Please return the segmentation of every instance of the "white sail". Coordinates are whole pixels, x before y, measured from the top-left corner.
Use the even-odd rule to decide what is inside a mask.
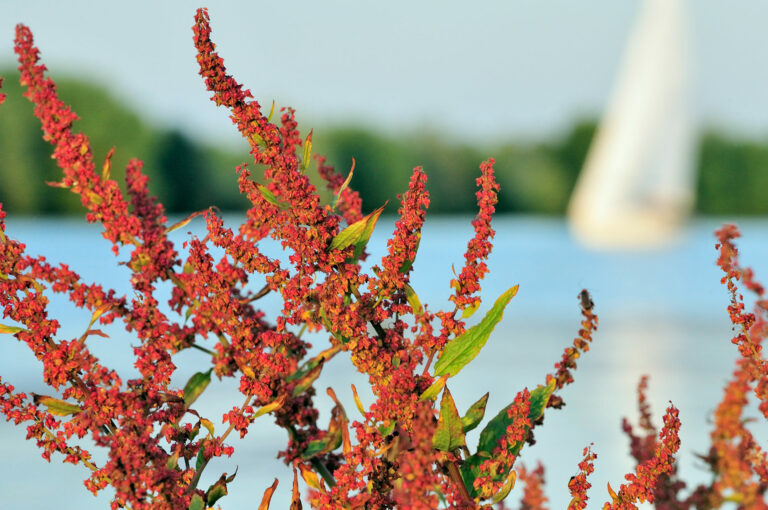
[[[643,0],[639,17],[631,35],[616,88],[589,152],[569,205],[568,214],[573,234],[585,244],[598,248],[634,248],[658,246],[674,238],[692,208],[694,191],[693,156],[693,140],[688,105],[688,78],[683,0]]]

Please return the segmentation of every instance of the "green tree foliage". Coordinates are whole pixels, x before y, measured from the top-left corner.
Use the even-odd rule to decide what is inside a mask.
[[[413,166],[422,165],[429,177],[432,213],[473,213],[476,207],[474,196],[454,190],[472,188],[478,173],[476,162],[496,155],[496,176],[502,187],[497,209],[502,212],[563,215],[595,132],[596,122],[584,119],[558,138],[542,143],[471,144],[445,141],[434,133],[424,132],[388,136],[358,126],[315,128],[313,153],[326,155],[329,163],[346,173],[355,158],[356,166],[351,186],[360,192],[368,213],[388,200],[393,213],[396,195],[406,188]],[[117,143],[111,171],[119,180],[130,157],[142,159],[151,181],[150,188],[172,213],[197,211],[213,203],[223,210],[241,210],[247,203],[232,186],[235,166],[249,159],[245,142],[241,151],[201,144],[180,131],[159,128],[144,121],[101,88],[79,80],[59,80],[59,92],[81,117],[75,128],[90,134],[97,161],[103,160],[113,143]],[[22,97],[17,72],[0,72],[6,79],[2,88],[9,96],[0,110],[0,169],[0,200],[10,212],[26,214],[68,213],[80,210],[79,200],[71,193],[43,184],[60,180],[60,172],[51,158],[51,147],[41,139],[39,123],[32,114],[32,104]],[[701,139],[698,158],[697,212],[704,214],[768,214],[768,142],[746,141],[709,131]],[[313,179],[314,165],[309,168]]]

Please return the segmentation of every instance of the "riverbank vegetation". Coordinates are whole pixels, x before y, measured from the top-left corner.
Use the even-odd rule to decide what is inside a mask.
[[[415,165],[422,165],[430,179],[428,186],[432,198],[431,213],[471,214],[476,206],[473,196],[455,192],[474,186],[476,162],[495,155],[497,178],[502,187],[497,210],[502,213],[563,215],[596,128],[596,121],[582,118],[562,133],[544,141],[510,142],[487,146],[449,141],[435,134],[421,132],[390,136],[357,126],[320,126],[314,130],[314,147],[337,168],[349,170],[353,156],[357,164],[351,185],[361,194],[364,205],[393,203]],[[151,189],[172,213],[191,212],[215,204],[222,210],[244,210],[249,205],[230,183],[231,170],[249,158],[247,145],[223,148],[197,141],[178,129],[153,126],[98,86],[72,79],[59,82],[60,95],[82,115],[77,127],[91,134],[95,154],[103,159],[115,138],[120,140],[113,161],[114,172],[124,168],[132,154],[142,156]],[[39,123],[33,117],[31,104],[21,96],[16,71],[5,72],[5,87],[10,93],[0,120],[0,128],[5,134],[0,141],[0,201],[19,214],[78,213],[80,206],[77,197],[44,184],[55,179],[59,172],[40,133]],[[700,135],[697,150],[696,213],[708,215],[754,215],[768,213],[768,137],[764,140],[748,139],[709,130]],[[317,178],[313,170],[309,178]]]

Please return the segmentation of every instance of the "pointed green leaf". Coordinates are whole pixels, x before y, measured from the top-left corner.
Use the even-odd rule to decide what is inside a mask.
[[[512,403],[500,411],[486,426],[481,433],[476,453],[465,460],[461,467],[461,473],[468,491],[473,498],[478,496],[478,492],[473,488],[474,480],[481,475],[479,466],[492,455],[492,450],[497,447],[500,440],[505,436],[507,427],[512,423],[507,413]],[[554,378],[547,386],[539,386],[530,393],[530,404],[528,417],[533,423],[542,416],[548,400],[555,388]],[[525,442],[516,442],[507,446],[509,454],[514,456],[518,455]],[[509,471],[495,473],[491,480],[498,482],[504,480],[508,481]]]
[[[489,393],[487,393],[470,407],[465,415],[461,419],[464,433],[474,429],[483,419],[487,402],[489,397]]]
[[[399,273],[404,274],[409,272],[415,260],[415,254],[414,259],[410,259],[406,258],[403,263],[399,269]],[[421,232],[415,232],[416,238],[417,236],[417,241],[416,246],[414,252],[417,253],[420,246]]]
[[[204,510],[205,508],[205,503],[202,498],[199,494],[195,494],[191,499],[190,503],[189,510]]]
[[[514,488],[517,477],[517,471],[511,470],[504,484],[498,493],[495,494],[492,499],[492,503],[494,504],[498,503],[507,497],[510,492]]]
[[[494,448],[498,445],[499,440],[504,437],[508,426],[512,424],[511,419],[508,415],[508,411],[514,403],[510,403],[501,410],[486,426],[481,433],[478,444],[477,452],[485,452],[490,454]],[[550,396],[554,390],[555,382],[553,378],[547,386],[539,386],[530,393],[530,406],[528,416],[531,422],[538,420],[542,415]],[[519,442],[515,444],[507,445],[512,455],[516,455],[522,447],[523,443]]]
[[[349,173],[347,177],[337,192],[332,207],[334,209],[336,209],[337,205],[342,193],[348,186],[352,179],[355,167],[355,160],[353,156],[352,161],[352,165]]]
[[[328,434],[323,438],[309,442],[305,451],[301,454],[302,458],[306,460],[316,456],[333,450],[341,446],[342,438],[340,430],[338,434]]]
[[[267,120],[268,122],[272,120],[271,119],[274,113],[275,109],[275,102],[273,99],[271,109],[269,115],[267,116]]]
[[[464,309],[461,315],[461,319],[467,319],[472,317],[479,307],[480,303],[479,301],[477,304]]]
[[[210,507],[217,501],[228,494],[226,473],[224,473],[214,484],[210,486],[206,493],[206,506]]]
[[[294,387],[292,394],[294,398],[305,392],[309,388],[310,388],[316,379],[318,378],[322,371],[323,363],[320,363],[313,368],[300,379]]]
[[[313,130],[311,130],[306,139],[304,143],[303,153],[302,157],[301,166],[301,172],[305,171],[309,167],[311,152],[312,144]]]
[[[196,458],[195,468],[198,472],[200,470],[205,462],[205,443],[203,442],[200,447],[198,454]]]
[[[167,458],[166,463],[166,467],[169,469],[175,469],[178,467],[178,463],[179,453],[177,450],[174,454]]]
[[[411,307],[412,310],[415,315],[419,315],[423,313],[423,309],[420,301],[418,296],[414,290],[409,284],[405,284],[405,292],[407,301]]]
[[[184,397],[185,406],[188,407],[195,401],[206,388],[210,382],[212,369],[205,372],[198,372],[191,377],[185,386],[184,391]]]
[[[80,413],[82,410],[79,406],[72,404],[63,400],[51,397],[32,393],[33,397],[33,403],[46,406],[49,413],[56,416],[66,416]]]
[[[335,250],[340,250],[352,245],[355,247],[353,258],[355,262],[362,253],[366,245],[381,214],[386,206],[386,204],[368,215],[342,230],[331,242],[330,249]]]
[[[276,410],[282,407],[287,399],[287,394],[283,394],[278,398],[271,402],[261,407],[250,419],[253,420],[272,411]]]
[[[516,285],[508,290],[499,297],[480,323],[467,330],[461,335],[448,342],[434,367],[436,377],[447,374],[454,376],[473,359],[475,358],[485,344],[496,325],[502,318],[505,307],[516,294],[519,286]]]
[[[388,425],[386,425],[382,424],[377,427],[380,433],[383,437],[386,437],[390,435],[394,430],[396,425],[396,421],[390,421]]]
[[[18,333],[24,331],[26,331],[26,329],[22,327],[18,327],[1,324],[0,325],[0,334],[13,334]]]
[[[461,419],[453,399],[448,388],[445,387],[441,401],[440,414],[438,424],[433,436],[433,448],[442,451],[451,452],[466,444]]]
[[[261,184],[256,184],[256,186],[263,198],[268,202],[278,207],[283,210],[287,209],[288,207],[287,205],[279,201],[275,195],[265,186]]]
[[[208,430],[209,434],[209,438],[211,439],[216,436],[215,435],[215,429],[213,424],[210,420],[203,418],[199,422]]]
[[[444,375],[434,381],[420,396],[418,401],[421,402],[428,400],[434,400],[443,388],[445,386],[448,376]]]

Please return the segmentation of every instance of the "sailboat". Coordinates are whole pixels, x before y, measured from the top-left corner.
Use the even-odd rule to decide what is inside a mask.
[[[689,112],[688,73],[683,0],[643,0],[637,21],[631,33],[620,73],[613,94],[591,147],[569,204],[568,217],[573,235],[586,245],[600,249],[636,249],[662,246],[677,237],[692,208],[695,184],[692,127]]]

